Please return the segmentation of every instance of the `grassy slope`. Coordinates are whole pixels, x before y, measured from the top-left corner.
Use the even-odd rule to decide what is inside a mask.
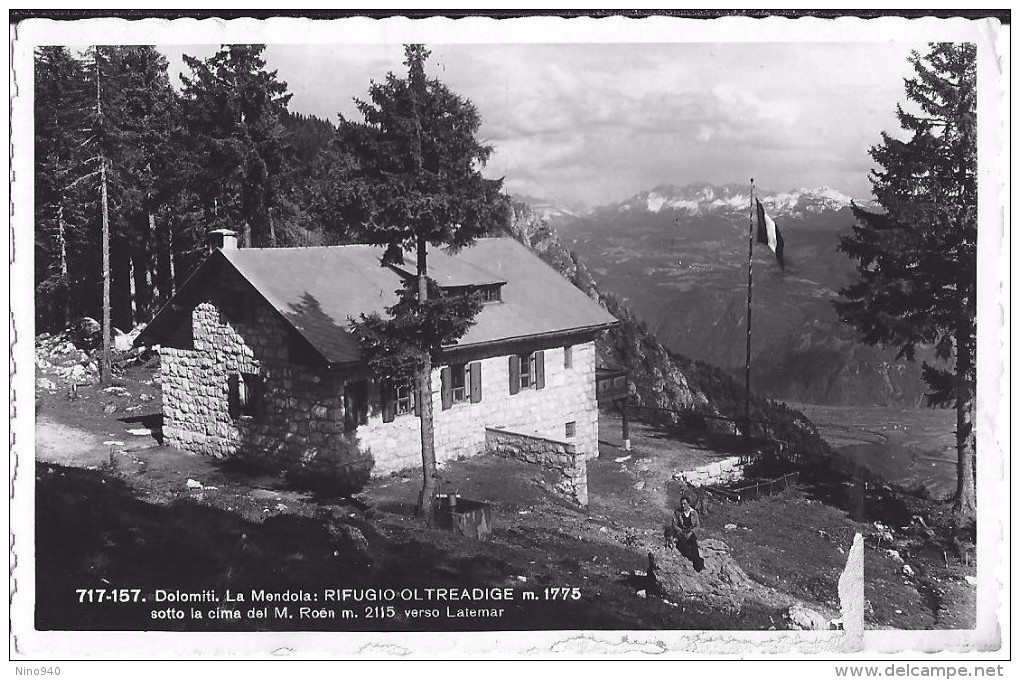
[[[668,430],[648,432],[662,448],[656,477],[635,457],[618,464],[619,450],[610,446],[589,468],[591,507],[580,512],[549,492],[555,481],[542,468],[485,456],[443,466],[443,488],[493,502],[495,529],[489,541],[479,543],[429,528],[412,514],[420,482],[416,471],[374,482],[363,495],[375,509],[373,513],[292,487],[281,477],[254,473],[208,457],[160,447],[150,437],[131,437],[125,430],[151,423],[160,402],[151,367],[133,367],[118,378],[126,393],[104,392],[96,385],[83,387],[74,401],[60,391],[40,391],[39,427],[62,435],[41,438],[37,471],[37,626],[58,629],[377,629],[763,629],[782,626],[779,609],[767,603],[748,602],[734,609],[692,597],[674,605],[636,594],[648,584],[627,573],[646,568],[646,546],[658,539],[672,497],[659,498],[675,464]],[[897,531],[897,547],[918,572],[909,579],[876,542],[875,519],[896,527],[907,524],[913,513],[928,513],[925,502],[871,488],[860,504],[868,511],[854,520],[854,495],[840,482],[806,479],[800,487],[778,497],[744,504],[712,503],[705,516],[705,536],[726,540],[738,562],[758,581],[829,610],[850,536],[859,530],[867,535],[869,625],[924,628],[968,624],[964,575],[974,573],[950,553],[948,564],[913,534]],[[583,590],[580,602],[516,604],[494,621],[413,621],[402,615],[388,621],[169,621],[148,619],[151,607],[78,604],[74,589],[98,587],[140,588],[150,599],[156,588],[202,590],[412,586],[505,586],[519,589],[576,586]],[[359,528],[370,547],[363,552],[342,536],[343,526]],[[124,450],[110,457],[106,439],[124,440]],[[188,479],[199,480],[205,488],[188,488]]]

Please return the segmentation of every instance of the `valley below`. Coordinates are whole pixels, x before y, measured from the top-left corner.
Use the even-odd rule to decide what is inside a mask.
[[[599,208],[581,217],[560,214],[550,217],[550,223],[567,246],[586,264],[601,289],[620,297],[671,351],[721,367],[742,381],[747,327],[748,199],[735,194],[736,188],[703,186],[662,188],[620,204]],[[774,398],[817,404],[922,407],[924,390],[919,363],[897,360],[893,350],[864,346],[854,329],[841,321],[832,303],[854,275],[853,262],[837,250],[839,235],[849,232],[853,219],[848,203],[821,202],[819,191],[796,199],[761,196],[786,238],[786,268],[782,270],[767,246],[755,245],[753,256],[752,347],[752,388]],[[671,192],[674,198],[664,203],[661,194]]]
[[[874,475],[891,484],[921,493],[934,500],[951,498],[956,486],[955,411],[945,409],[919,409],[888,407],[846,406],[825,406],[791,402],[792,407],[804,413],[814,424],[837,456],[868,469]]]

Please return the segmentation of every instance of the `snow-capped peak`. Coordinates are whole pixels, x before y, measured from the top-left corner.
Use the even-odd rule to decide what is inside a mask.
[[[732,184],[717,186],[702,183],[681,187],[662,185],[641,193],[612,207],[619,211],[643,210],[654,213],[670,210],[694,215],[715,212],[727,213],[748,210],[750,206],[749,187]],[[801,188],[780,192],[757,189],[756,194],[763,204],[774,216],[789,215],[801,215],[845,208],[851,204],[851,197],[828,186],[814,188]]]

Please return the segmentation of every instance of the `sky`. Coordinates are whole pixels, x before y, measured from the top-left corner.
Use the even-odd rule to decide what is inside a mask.
[[[867,149],[880,141],[881,131],[896,132],[895,105],[905,102],[903,80],[914,72],[906,59],[918,43],[850,43],[489,44],[432,45],[426,72],[475,104],[483,121],[478,135],[495,148],[484,174],[505,177],[508,192],[531,196],[564,206],[591,207],[616,202],[659,185],[746,183],[753,176],[760,187],[777,191],[826,185],[861,199],[870,195],[869,170],[874,166]],[[360,121],[352,99],[366,97],[370,80],[382,80],[389,71],[405,76],[401,45],[269,45],[262,56],[293,94],[289,109],[336,121],[338,114]],[[217,51],[215,45],[161,45],[169,59],[172,79],[187,71],[180,54],[205,58]]]

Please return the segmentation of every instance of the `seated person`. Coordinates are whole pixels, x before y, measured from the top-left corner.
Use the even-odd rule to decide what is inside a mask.
[[[667,546],[674,545],[681,554],[692,562],[695,571],[700,572],[704,567],[704,561],[701,556],[695,532],[700,526],[700,522],[697,511],[691,506],[688,498],[683,496],[679,507],[675,510],[670,524],[666,529],[666,538]]]

